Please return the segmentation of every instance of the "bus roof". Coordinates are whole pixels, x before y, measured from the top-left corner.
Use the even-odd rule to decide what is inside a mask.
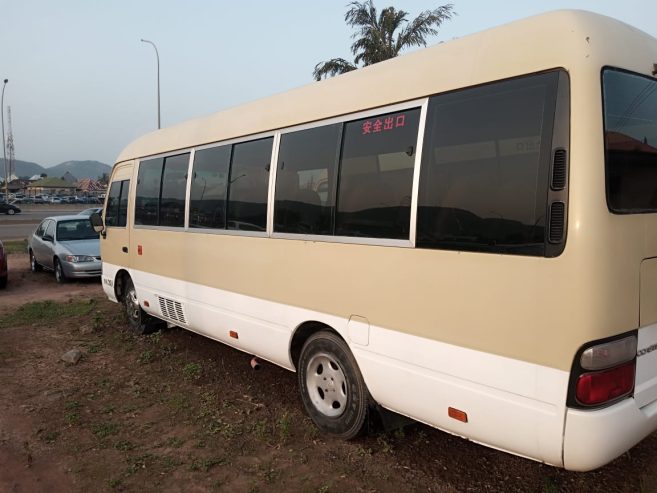
[[[120,162],[270,131],[424,97],[434,94],[525,74],[560,67],[572,72],[580,69],[598,72],[603,65],[610,65],[650,75],[657,60],[657,40],[639,30],[612,18],[584,11],[562,10],[538,15],[426,48],[319,82],[315,82],[298,88],[147,134],[130,143],[117,158]]]

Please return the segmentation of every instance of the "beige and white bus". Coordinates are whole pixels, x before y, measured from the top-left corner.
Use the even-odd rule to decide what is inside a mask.
[[[303,404],[320,429],[348,439],[358,435],[374,407],[386,409],[495,448],[573,470],[590,470],[611,461],[657,429],[657,40],[616,20],[585,12],[562,11],[541,15],[418,51],[328,80],[145,135],[129,145],[116,160],[105,206],[102,247],[104,291],[111,300],[124,303],[135,331],[154,329],[154,320],[175,324],[297,372]]]

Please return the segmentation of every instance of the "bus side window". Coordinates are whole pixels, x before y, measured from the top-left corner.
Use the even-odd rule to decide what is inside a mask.
[[[345,124],[342,150],[335,231],[335,235],[397,239],[408,239],[410,226],[410,204],[419,123],[420,109],[416,108],[349,122]]]
[[[334,189],[333,184],[336,178],[336,165],[341,123],[282,134],[278,160],[278,169],[276,179],[274,217],[274,230],[280,232],[306,234],[329,235],[333,234],[332,215],[335,199],[328,191]]]
[[[228,200],[227,229],[257,231],[266,231],[269,175],[269,167],[271,160],[273,137],[262,139],[240,143],[233,146],[230,174]]]

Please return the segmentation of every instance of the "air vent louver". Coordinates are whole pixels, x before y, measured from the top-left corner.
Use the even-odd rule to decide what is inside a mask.
[[[563,240],[565,223],[565,204],[562,202],[553,202],[550,208],[549,240],[550,243],[559,243]]]
[[[567,155],[566,150],[561,148],[555,150],[553,161],[552,173],[551,188],[556,191],[564,190],[566,184],[567,168]]]
[[[173,300],[158,296],[159,303],[161,312],[163,316],[169,319],[185,324],[186,320],[182,305],[181,303]]]

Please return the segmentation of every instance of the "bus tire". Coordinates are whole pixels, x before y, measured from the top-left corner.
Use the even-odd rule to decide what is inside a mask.
[[[147,314],[141,307],[138,300],[136,290],[133,282],[129,276],[124,280],[123,303],[129,324],[133,332],[139,335],[145,335],[157,331],[160,325],[159,320]]]
[[[369,409],[369,394],[355,360],[345,341],[331,331],[321,331],[312,335],[305,343],[301,351],[298,367],[298,376],[302,400],[307,413],[320,430],[348,440],[357,437],[363,432]]]

